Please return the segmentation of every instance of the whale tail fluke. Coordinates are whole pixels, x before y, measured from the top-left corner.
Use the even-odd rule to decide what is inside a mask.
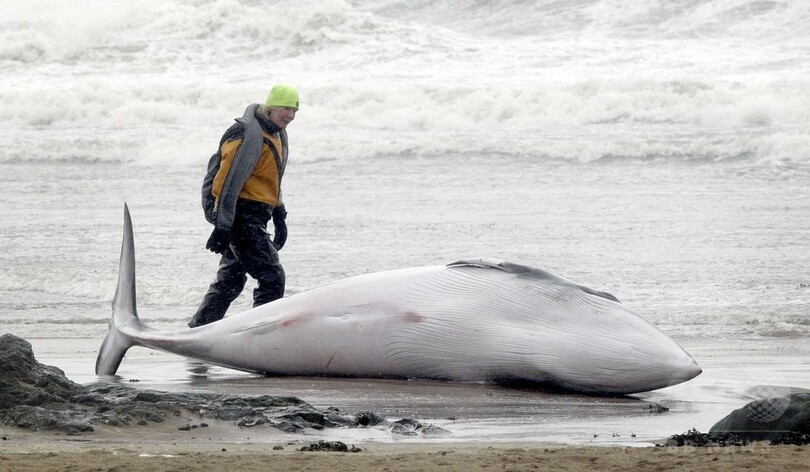
[[[124,232],[119,267],[118,283],[112,305],[112,314],[109,324],[109,330],[99,351],[96,363],[95,371],[97,375],[114,375],[128,349],[138,342],[125,332],[130,330],[121,328],[133,328],[138,331],[143,328],[137,314],[136,297],[134,238],[131,219],[127,205],[124,204]]]

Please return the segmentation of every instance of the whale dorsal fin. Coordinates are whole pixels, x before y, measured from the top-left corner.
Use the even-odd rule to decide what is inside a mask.
[[[549,280],[577,287],[589,294],[597,296],[620,303],[618,299],[609,293],[595,290],[581,285],[576,284],[568,280],[537,268],[508,262],[503,260],[493,258],[481,257],[483,258],[465,259],[448,264],[447,267],[475,267],[496,269],[522,277],[541,280]]]

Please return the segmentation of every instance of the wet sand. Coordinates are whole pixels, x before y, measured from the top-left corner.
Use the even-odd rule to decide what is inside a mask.
[[[330,428],[291,434],[269,427],[240,428],[226,422],[207,421],[207,426],[181,431],[190,418],[183,416],[145,426],[113,427],[97,425],[94,432],[75,435],[33,432],[17,428],[0,427],[0,471],[97,471],[101,470],[200,471],[264,471],[327,470],[331,471],[440,470],[444,471],[543,470],[566,471],[593,470],[613,471],[638,470],[807,470],[810,454],[809,446],[771,446],[764,442],[731,447],[661,447],[667,437],[695,428],[705,432],[720,418],[764,392],[763,385],[771,385],[769,392],[778,393],[777,385],[810,389],[807,347],[800,340],[780,339],[771,344],[685,346],[702,362],[704,374],[685,384],[631,397],[605,398],[485,385],[416,380],[313,378],[270,378],[238,372],[140,348],[131,348],[117,376],[106,380],[142,388],[175,391],[205,391],[296,396],[319,408],[335,407],[346,413],[368,410],[380,412],[390,419],[411,418],[447,429],[451,434],[436,436],[397,436],[382,428]],[[91,372],[100,339],[90,338],[35,338],[29,340],[40,363],[61,367],[70,379],[85,384],[100,380]],[[301,448],[321,440],[338,441],[361,449],[357,452],[304,452]],[[649,405],[662,405],[667,411],[650,411]]]
[[[94,432],[75,435],[36,432],[0,426],[0,471],[180,470],[335,470],[369,471],[390,470],[727,470],[741,468],[748,470],[806,470],[810,457],[809,446],[771,446],[765,443],[726,447],[660,447],[668,437],[694,428],[704,432],[725,415],[764,393],[779,394],[783,388],[810,389],[807,349],[799,340],[781,339],[772,344],[685,346],[702,362],[704,374],[685,384],[630,397],[607,398],[478,384],[463,384],[438,381],[322,378],[269,378],[230,370],[140,348],[131,348],[117,376],[105,380],[141,388],[174,391],[205,391],[296,396],[318,408],[338,408],[345,414],[369,410],[381,413],[389,419],[411,418],[449,430],[450,434],[398,436],[383,428],[331,428],[288,434],[270,427],[241,428],[225,422],[208,421],[205,427],[181,430],[193,418],[181,416],[158,424],[123,427],[96,426]],[[91,373],[99,339],[30,338],[39,362],[61,368],[74,381],[86,384],[100,380]],[[337,441],[360,448],[359,452],[303,452],[300,448],[321,441]]]
[[[393,421],[410,418],[446,429],[451,434],[440,437],[397,437],[382,429],[373,428],[309,431],[290,440],[338,440],[348,443],[468,443],[497,444],[528,442],[585,446],[617,446],[648,447],[663,443],[667,437],[694,429],[705,433],[715,423],[735,409],[763,396],[779,396],[798,389],[810,390],[810,357],[802,340],[778,339],[772,344],[751,342],[743,346],[709,344],[684,346],[699,360],[705,372],[691,381],[680,385],[627,397],[613,398],[505,387],[488,384],[469,384],[424,380],[365,379],[304,377],[264,377],[200,363],[174,355],[137,347],[130,350],[122,363],[117,376],[107,380],[145,389],[257,395],[295,396],[319,409],[336,408],[345,414],[372,410]],[[100,341],[96,339],[32,339],[30,341],[39,362],[61,368],[71,380],[84,384],[99,381],[92,371]],[[276,438],[256,428],[249,428],[233,438],[233,442],[274,442]]]

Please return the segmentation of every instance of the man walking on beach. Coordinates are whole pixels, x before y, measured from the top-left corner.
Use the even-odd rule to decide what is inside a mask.
[[[299,107],[299,97],[295,87],[279,84],[272,88],[264,105],[254,104],[248,106],[243,116],[230,127],[221,138],[218,151],[210,158],[202,189],[202,202],[206,219],[215,226],[205,248],[222,255],[216,277],[188,325],[193,328],[217,321],[223,318],[230,305],[241,293],[249,275],[259,282],[253,293],[255,307],[283,297],[285,286],[285,274],[278,255],[287,238],[286,213],[281,192],[281,183],[288,156],[286,128],[293,120]],[[275,236],[271,239],[265,227],[272,218]]]

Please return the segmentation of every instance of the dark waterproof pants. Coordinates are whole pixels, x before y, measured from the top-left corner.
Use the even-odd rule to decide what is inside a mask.
[[[194,327],[214,322],[223,318],[230,305],[239,295],[245,286],[248,275],[257,280],[257,286],[253,292],[254,306],[258,306],[283,297],[285,288],[285,273],[281,265],[278,254],[266,229],[272,213],[272,207],[265,204],[240,199],[237,204],[237,210],[231,237],[230,247],[222,254],[217,274],[197,311],[188,325]]]

